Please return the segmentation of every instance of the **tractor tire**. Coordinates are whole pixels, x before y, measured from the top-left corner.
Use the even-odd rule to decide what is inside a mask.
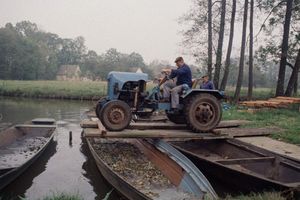
[[[170,121],[176,124],[186,124],[187,122],[186,123],[186,118],[184,114],[178,115],[170,113],[166,113],[167,116],[169,120]]]
[[[107,101],[107,99],[105,98],[101,98],[103,99],[100,99],[97,103],[95,110],[96,115],[98,118],[99,120],[101,117],[100,113],[101,115],[101,110],[104,105]]]
[[[131,110],[128,104],[122,101],[118,100],[113,100],[115,101],[110,101],[105,104],[104,105],[101,110],[100,117],[100,119],[105,128],[110,131],[121,131],[125,129],[130,124],[132,117],[132,115]]]
[[[219,123],[222,117],[222,111],[221,102],[214,96],[210,94],[204,93],[203,93],[190,98],[186,105],[185,114],[187,122],[187,124],[193,132],[208,132],[214,129]]]

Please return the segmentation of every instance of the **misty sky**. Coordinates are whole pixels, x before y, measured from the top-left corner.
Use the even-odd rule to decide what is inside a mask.
[[[192,1],[186,0],[0,0],[1,4],[0,9],[0,25],[3,26],[8,22],[16,23],[23,20],[27,20],[37,23],[40,28],[46,31],[56,33],[60,36],[66,38],[73,38],[79,36],[83,36],[86,40],[86,44],[89,49],[95,50],[99,54],[103,53],[110,48],[116,48],[120,51],[126,53],[137,52],[143,55],[146,62],[156,59],[166,60],[173,62],[174,58],[183,52],[180,44],[182,37],[179,32],[183,27],[178,24],[177,19],[188,10]]]

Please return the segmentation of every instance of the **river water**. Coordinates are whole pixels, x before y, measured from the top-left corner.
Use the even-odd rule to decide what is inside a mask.
[[[35,118],[41,117],[54,118],[57,122],[58,126],[54,140],[38,160],[27,170],[13,182],[4,189],[0,195],[0,199],[19,199],[19,197],[25,197],[28,199],[41,199],[46,196],[63,193],[78,195],[85,199],[103,199],[108,192],[112,190],[111,186],[107,183],[98,171],[94,162],[88,151],[86,144],[82,141],[81,134],[82,130],[79,125],[80,121],[86,117],[85,112],[93,106],[92,102],[82,101],[47,100],[33,99],[8,98],[0,97],[0,123],[11,123],[16,124],[25,122]],[[109,199],[120,199],[117,193],[113,191]],[[69,144],[69,131],[72,131],[73,135],[72,144]]]

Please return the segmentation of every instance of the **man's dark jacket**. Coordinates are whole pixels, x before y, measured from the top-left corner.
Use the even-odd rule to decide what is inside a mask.
[[[184,65],[175,70],[175,69],[172,70],[170,76],[171,79],[177,77],[177,81],[176,83],[177,87],[179,85],[187,84],[191,89],[192,85],[192,76],[190,68],[188,65],[184,64]]]

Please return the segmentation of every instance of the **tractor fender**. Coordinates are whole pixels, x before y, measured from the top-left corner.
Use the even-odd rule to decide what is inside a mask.
[[[214,96],[218,99],[219,99],[219,100],[224,98],[224,93],[223,91],[215,90],[198,89],[197,89],[193,89],[186,91],[186,92],[183,96],[182,94],[182,98],[186,98],[197,94],[206,93],[210,94]]]

